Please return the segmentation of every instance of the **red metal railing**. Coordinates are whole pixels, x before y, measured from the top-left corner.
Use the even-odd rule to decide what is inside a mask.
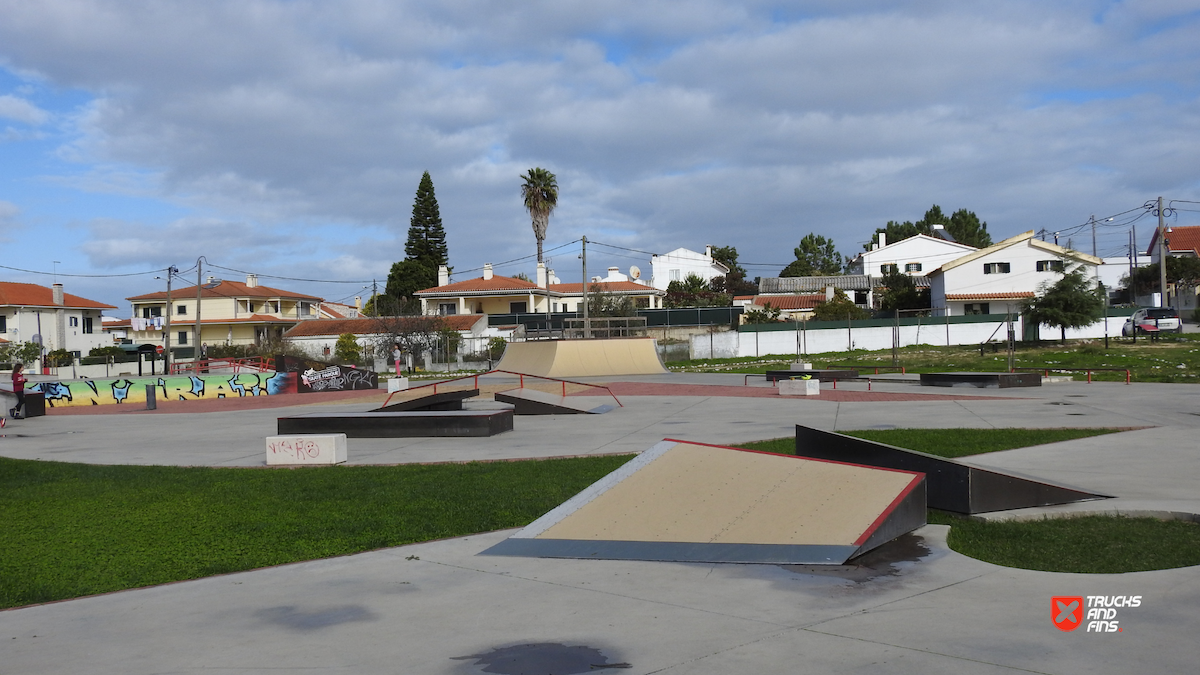
[[[1061,367],[1014,367],[1011,372],[1021,371],[1042,372],[1045,377],[1049,377],[1052,371],[1081,372],[1087,372],[1087,383],[1092,383],[1092,372],[1125,372],[1125,384],[1131,384],[1131,371],[1127,369],[1112,367],[1079,368]]]
[[[467,375],[411,387],[404,391],[409,391],[429,387],[433,387],[433,393],[437,394],[437,386],[466,379],[474,379],[474,389],[479,389],[478,378],[489,374],[500,373],[520,376],[520,386],[524,389],[524,378],[529,377],[562,383],[562,397],[566,396],[566,385],[570,384],[601,389],[605,390],[616,402],[620,408],[624,406],[610,388],[606,386],[541,376],[531,375],[498,369],[471,375]],[[381,407],[386,407],[394,395],[401,392],[391,392]]]
[[[202,359],[198,361],[181,363],[175,362],[171,363],[170,375],[199,374],[209,373],[213,370],[231,370],[235,374],[242,372],[266,372],[274,370],[273,358],[257,356],[244,358],[220,358]]]

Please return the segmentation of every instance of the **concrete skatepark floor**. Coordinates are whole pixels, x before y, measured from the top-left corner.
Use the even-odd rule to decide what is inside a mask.
[[[753,673],[1018,673],[1195,672],[1200,567],[1116,575],[1057,574],[1002,568],[956,554],[945,547],[945,526],[926,526],[891,560],[822,573],[779,566],[478,557],[513,531],[496,532],[0,612],[0,673],[276,672],[280,671],[456,673],[507,672],[548,664],[560,672]],[[1200,513],[1200,451],[1195,440],[1200,424],[1200,390],[1184,385],[1068,383],[968,397],[843,401],[692,395],[632,395],[623,408],[595,416],[521,418],[515,430],[489,439],[366,439],[350,442],[350,463],[395,463],[640,452],[666,437],[725,444],[791,435],[796,422],[820,428],[1121,426],[1145,429],[969,458],[979,466],[1018,471],[1118,495],[1107,502],[1046,509]],[[144,415],[63,415],[13,421],[0,437],[0,455],[97,463],[259,466],[280,409],[242,409],[197,415],[164,410]],[[1119,611],[1121,633],[1061,632],[1051,623],[1051,597],[1141,595],[1141,607]],[[740,386],[741,376],[672,376],[619,379],[644,384]],[[365,410],[357,401],[305,405],[304,410]],[[873,389],[901,395],[914,393],[915,385],[875,383]]]

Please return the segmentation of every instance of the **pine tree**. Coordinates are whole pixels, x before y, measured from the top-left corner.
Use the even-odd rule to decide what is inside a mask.
[[[404,313],[414,313],[419,307],[419,301],[412,296],[417,291],[437,286],[437,271],[439,266],[448,264],[448,248],[431,177],[426,170],[421,178],[415,197],[405,249],[405,259],[394,264],[390,270],[385,292],[391,300],[380,305],[399,307]]]

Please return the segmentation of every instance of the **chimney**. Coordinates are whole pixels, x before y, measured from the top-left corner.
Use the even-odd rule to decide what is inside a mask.
[[[206,280],[206,284],[211,284],[215,281],[215,277],[211,276],[208,276]]]
[[[62,306],[65,304],[63,287],[62,283],[56,283],[52,285],[53,297],[53,303],[57,306]]]
[[[493,267],[491,263],[485,263],[483,267],[483,279],[488,280],[492,279],[494,275],[493,271]]]
[[[712,248],[714,248],[710,245],[706,245],[706,250],[705,255],[710,259],[712,259]]]
[[[362,307],[362,300],[361,296],[356,296],[355,299],[355,305],[356,309],[361,311]]]
[[[246,286],[250,288],[254,288],[258,286],[258,278],[256,274],[248,274],[246,281]]]
[[[438,286],[444,286],[450,284],[449,270],[446,265],[440,265],[438,268]]]
[[[826,302],[834,300],[835,295],[835,291],[833,286],[826,286],[825,291]]]
[[[878,243],[880,248],[887,246],[886,233],[884,232],[878,232]]]
[[[547,272],[547,280],[549,285],[556,285],[561,283],[560,279],[556,275],[554,269],[549,269]]]
[[[539,262],[537,266],[536,277],[536,283],[537,287],[545,289],[547,286],[547,271],[544,263]]]
[[[619,274],[619,267],[613,266],[609,267],[607,271],[608,273],[606,278],[612,278]]]

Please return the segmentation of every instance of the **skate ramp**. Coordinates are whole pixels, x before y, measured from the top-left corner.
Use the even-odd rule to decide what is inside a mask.
[[[666,439],[483,554],[518,556],[704,562],[799,564],[839,564],[925,524],[924,478],[922,474],[763,453]]]
[[[668,372],[658,355],[655,338],[627,338],[596,340],[553,340],[508,343],[503,357],[497,366],[498,370],[544,377],[561,378],[599,376],[664,374]]]
[[[598,414],[602,414],[613,410],[614,406],[605,404],[597,405],[591,397],[575,397],[559,396],[527,388],[519,388],[495,393],[493,398],[497,401],[514,405],[514,415]]]

